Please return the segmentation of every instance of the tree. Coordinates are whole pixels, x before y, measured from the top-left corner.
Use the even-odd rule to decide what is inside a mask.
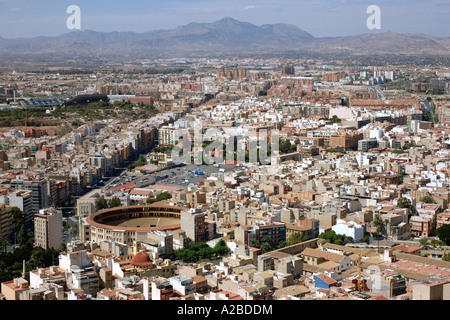
[[[142,166],[146,164],[147,164],[147,162],[146,158],[142,155],[140,155],[138,161],[137,160],[136,165],[137,167]]]
[[[13,218],[14,230],[15,232],[19,231],[25,220],[25,212],[21,210],[17,207],[12,207],[11,209],[11,213]]]
[[[161,201],[171,199],[172,197],[172,195],[168,192],[163,192],[157,196],[157,201]]]
[[[25,226],[22,225],[22,226],[17,236],[17,241],[19,245],[19,247],[24,248],[32,248],[34,243],[34,239],[33,234],[32,232],[27,232]]]
[[[0,251],[4,254],[6,254],[7,250],[7,248],[10,244],[8,239],[3,237],[0,237]]]
[[[431,196],[425,196],[421,198],[420,201],[424,203],[433,204],[437,203],[436,202]]]
[[[420,239],[419,243],[424,247],[426,247],[430,244],[429,243],[427,238],[424,238]]]
[[[77,238],[79,233],[79,228],[78,223],[76,224],[73,226],[72,225],[71,232],[72,237]]]
[[[198,250],[197,254],[200,259],[209,259],[213,256],[214,252],[214,249],[208,246],[205,247]]]
[[[280,249],[286,247],[287,243],[286,241],[280,241],[277,247],[276,248],[276,249]]]
[[[120,199],[117,197],[115,196],[111,198],[108,202],[108,204],[109,208],[120,207],[122,205]]]
[[[450,224],[444,224],[444,225],[440,227],[436,230],[436,234],[441,241],[445,242],[446,245],[450,245]]]
[[[226,244],[226,242],[222,239],[220,239],[218,243],[214,246],[214,254],[218,256],[223,256],[229,254],[231,250],[230,250]]]
[[[367,243],[368,245],[370,242],[370,235],[364,235],[363,238],[363,242]]]
[[[443,255],[443,256],[442,260],[445,261],[450,262],[450,252],[448,253]]]
[[[45,263],[45,250],[41,247],[37,247],[33,249],[32,255],[32,259],[34,263],[34,266],[38,268],[43,267],[44,267]]]
[[[377,237],[381,237],[383,232],[384,221],[381,219],[380,215],[376,215],[373,223],[376,228],[375,234]]]
[[[255,239],[251,239],[250,242],[250,246],[255,248],[259,248],[260,246],[260,245],[259,241]]]
[[[177,259],[182,260],[187,260],[187,250],[185,249],[178,249],[174,251],[174,254]]]
[[[212,249],[206,242],[200,242],[194,243],[188,248],[178,249],[174,251],[176,258],[184,261],[196,261],[199,259],[209,259],[215,256],[221,256],[229,254],[230,250],[227,246],[225,241],[222,238]]]
[[[303,242],[307,240],[307,237],[303,234],[299,232],[294,232],[288,239],[287,244],[288,246]]]
[[[333,115],[333,116],[330,120],[332,121],[330,122],[337,123],[341,123],[341,119],[339,118],[335,115]]]
[[[108,208],[108,205],[107,200],[103,197],[105,196],[102,196],[98,199],[97,204],[97,209],[100,210]]]
[[[169,193],[167,192],[163,192],[160,194],[155,198],[148,198],[146,201],[147,204],[153,204],[153,203],[169,199],[173,198],[171,197],[173,196]]]
[[[58,263],[58,259],[59,253],[58,251],[52,248],[48,249],[44,249],[41,247],[35,247],[32,252],[32,258],[33,264],[32,264],[34,268],[45,268]]]
[[[279,144],[279,150],[281,154],[291,153],[296,151],[297,150],[297,146],[296,144],[292,144],[289,140],[285,139],[280,139]]]
[[[431,245],[433,245],[435,247],[441,246],[446,244],[444,242],[440,240],[432,239],[431,241]]]
[[[414,207],[409,199],[405,198],[401,197],[403,198],[398,199],[397,203],[397,207],[402,208],[407,208],[408,210],[408,216],[410,216],[414,214],[415,212],[415,207]]]
[[[274,250],[274,249],[270,243],[271,242],[262,242],[260,248],[262,253],[270,252],[270,251]]]

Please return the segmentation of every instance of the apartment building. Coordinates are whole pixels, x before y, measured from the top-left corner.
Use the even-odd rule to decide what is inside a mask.
[[[337,267],[337,271],[341,272],[346,270],[350,268],[353,264],[348,254],[339,254],[326,251],[320,249],[306,248],[301,252],[301,256],[305,262],[309,265],[319,265],[324,262],[331,261],[338,264]]]
[[[440,213],[439,212],[436,216],[436,229],[440,228],[441,227],[446,224],[450,224],[450,210],[447,210],[447,211]]]
[[[12,215],[11,208],[12,207],[4,205],[0,205],[0,237],[4,239],[8,239],[11,234],[13,230],[13,219]]]
[[[182,134],[181,129],[179,128],[174,127],[170,126],[164,126],[159,129],[158,134],[158,141],[159,145],[177,145],[179,141],[179,139]]]
[[[181,229],[185,231],[187,236],[193,241],[196,242],[206,241],[207,239],[206,225],[205,221],[206,217],[204,212],[200,209],[190,208],[192,209],[181,211]]]
[[[33,179],[31,180],[11,180],[11,187],[13,191],[20,190],[27,190],[31,191],[31,213],[38,213],[40,209],[48,208],[50,203],[49,201],[48,190],[48,181],[45,179]],[[32,216],[28,221],[32,222]]]
[[[158,277],[152,281],[151,286],[152,292],[151,299],[154,300],[170,300],[170,298],[172,298],[174,294],[174,290],[173,286],[169,280],[165,278],[161,277]]]
[[[195,292],[196,286],[192,278],[180,275],[177,276],[171,277],[170,276],[169,281],[173,288],[173,290],[184,296],[188,295]]]
[[[308,219],[304,220],[299,220],[291,224],[286,224],[286,239],[289,239],[292,235],[296,233],[300,233],[306,240],[317,238],[319,234],[319,220],[315,219]]]
[[[20,294],[30,289],[28,282],[28,281],[23,278],[14,278],[13,280],[4,282],[1,283],[1,292],[4,296],[6,300],[20,300]]]
[[[25,224],[27,225],[31,225],[33,221],[33,212],[34,214],[32,203],[32,191],[30,190],[20,190],[13,192],[8,195],[9,201],[10,206],[19,208],[20,210],[24,212],[25,218]]]
[[[338,134],[332,135],[330,138],[330,145],[329,143],[330,148],[334,148],[344,150],[342,151],[351,150],[357,150],[358,148],[358,141],[363,139],[363,133],[340,133]]]
[[[52,248],[56,250],[60,249],[63,242],[62,219],[62,212],[53,208],[46,209],[41,209],[38,214],[34,214],[34,225],[35,245],[43,248],[44,249],[48,249]]]
[[[410,225],[411,225],[410,230],[411,235],[416,236],[420,236],[427,237],[431,236],[432,233],[434,229],[433,226],[433,222],[432,218],[428,217],[420,216],[412,216],[409,221]]]

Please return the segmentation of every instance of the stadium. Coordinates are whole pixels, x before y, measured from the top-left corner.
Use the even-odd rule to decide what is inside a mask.
[[[180,229],[180,212],[188,208],[168,205],[160,205],[155,204],[151,205],[137,205],[111,208],[98,211],[86,217],[81,233],[82,237],[87,241],[100,242],[106,239],[114,240],[131,246],[135,240],[145,240],[147,233],[156,230],[167,231]]]

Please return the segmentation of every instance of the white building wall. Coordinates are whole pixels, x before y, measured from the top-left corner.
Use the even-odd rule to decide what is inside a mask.
[[[30,272],[30,287],[33,288],[39,288],[42,283],[43,285],[43,282],[39,275],[40,274],[35,274],[34,272]]]
[[[349,225],[345,223],[339,223],[339,219],[337,223],[337,224],[333,226],[332,225],[332,230],[339,234],[354,238],[354,242],[360,242],[362,239],[364,234],[364,230],[361,226],[353,225]]]

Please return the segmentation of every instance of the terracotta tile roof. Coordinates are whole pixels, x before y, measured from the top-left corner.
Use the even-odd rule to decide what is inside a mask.
[[[333,261],[338,263],[342,261],[346,256],[339,254],[329,252],[318,249],[307,248],[301,252],[302,255],[309,256],[317,258],[322,258],[331,261]]]
[[[116,191],[125,190],[129,190],[136,187],[136,184],[134,182],[130,182],[123,185],[120,185],[112,188],[109,190],[113,192]]]
[[[320,264],[320,266],[322,269],[326,269],[328,270],[333,269],[340,266],[340,264],[332,261],[327,261],[325,262]]]
[[[310,293],[310,292],[309,288],[303,285],[293,285],[280,289],[276,290],[274,294],[274,297],[278,298],[282,296],[287,295],[295,296],[303,294]]]
[[[195,276],[191,278],[193,279],[192,280],[196,283],[198,283],[203,282],[208,280],[205,277],[201,276]]]
[[[330,277],[324,274],[317,274],[316,277],[322,280],[327,283],[327,284],[332,285],[337,283],[337,281]]]
[[[131,196],[132,195],[142,195],[147,196],[153,193],[151,192],[153,191],[146,189],[147,190],[139,189],[133,189],[129,192]]]
[[[421,246],[416,246],[404,244],[400,244],[398,245],[390,248],[393,250],[396,250],[401,251],[407,253],[415,252],[421,249],[423,247]]]

